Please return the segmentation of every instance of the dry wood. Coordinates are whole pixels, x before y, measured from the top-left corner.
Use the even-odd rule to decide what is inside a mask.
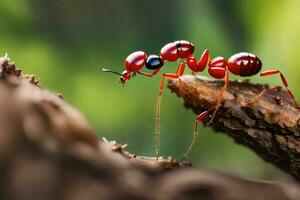
[[[300,181],[300,110],[296,108],[286,91],[269,91],[255,103],[248,105],[247,101],[252,99],[268,85],[252,84],[248,82],[232,81],[226,91],[222,105],[211,125],[217,131],[224,132],[233,138],[237,142],[250,148],[265,160],[272,163]],[[184,104],[187,108],[191,108],[197,114],[214,106],[218,95],[224,83],[222,80],[214,80],[203,77],[198,77],[187,75],[178,80],[170,80],[168,85],[171,90],[184,99]],[[208,117],[203,121],[206,123],[211,119]]]

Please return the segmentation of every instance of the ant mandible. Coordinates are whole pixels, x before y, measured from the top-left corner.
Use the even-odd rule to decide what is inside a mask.
[[[103,71],[120,75],[120,81],[123,86],[133,75],[139,74],[150,78],[156,75],[164,65],[166,61],[174,62],[180,59],[180,62],[175,73],[164,73],[161,77],[159,94],[158,94],[156,106],[156,124],[155,128],[156,150],[156,154],[159,155],[160,143],[160,113],[161,97],[164,90],[164,86],[165,78],[172,79],[177,79],[184,74],[185,67],[188,66],[193,73],[202,72],[208,65],[208,71],[211,76],[217,79],[224,79],[224,85],[220,92],[216,106],[199,114],[195,119],[194,124],[194,133],[193,140],[188,149],[185,153],[182,160],[183,160],[188,156],[198,139],[198,123],[206,117],[210,112],[214,110],[212,117],[208,123],[209,124],[212,122],[220,106],[227,87],[229,83],[229,71],[233,74],[245,77],[246,76],[252,76],[258,73],[262,67],[262,63],[260,59],[252,53],[242,52],[233,55],[227,60],[223,57],[219,56],[211,59],[209,51],[205,49],[199,61],[193,56],[195,47],[191,42],[184,40],[181,40],[173,42],[167,44],[161,48],[160,55],[148,55],[143,51],[136,51],[130,54],[124,61],[125,70],[121,74],[114,71],[103,68]],[[288,88],[288,84],[283,74],[278,70],[267,70],[259,74],[263,77],[278,74],[279,74],[281,81],[287,90],[295,105],[299,108],[294,96]],[[267,89],[265,89],[251,100],[246,103],[252,104],[264,95]],[[146,73],[139,71],[144,67],[154,72],[151,73]],[[268,89],[272,90],[277,90],[281,86],[275,86]]]

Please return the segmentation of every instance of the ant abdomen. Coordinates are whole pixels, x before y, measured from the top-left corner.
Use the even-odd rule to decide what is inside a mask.
[[[262,63],[260,59],[256,56],[254,54],[245,52],[243,52],[235,54],[229,58],[228,63],[228,70],[232,73],[236,75],[245,76],[251,76],[256,74],[260,71],[262,67]]]

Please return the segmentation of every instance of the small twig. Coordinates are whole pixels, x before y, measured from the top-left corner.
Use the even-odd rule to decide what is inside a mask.
[[[190,162],[180,161],[177,160],[170,157],[166,158],[160,157],[152,157],[138,156],[134,154],[132,154],[125,150],[125,148],[129,145],[125,144],[126,145],[119,144],[115,141],[109,141],[104,138],[102,138],[103,144],[101,144],[107,146],[104,148],[110,149],[114,152],[116,152],[120,154],[124,157],[128,159],[132,163],[135,165],[148,168],[150,169],[161,170],[168,170],[178,168],[186,167],[190,167],[192,166]]]

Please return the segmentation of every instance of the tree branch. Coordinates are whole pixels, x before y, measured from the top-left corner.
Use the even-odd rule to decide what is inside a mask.
[[[247,105],[245,100],[252,100],[260,91],[269,86],[265,85],[253,84],[246,82],[231,81],[226,91],[223,102],[211,126],[214,130],[226,133],[230,136],[237,142],[250,148],[265,160],[272,163],[300,181],[300,111],[296,108],[288,95],[286,91],[269,91],[260,99],[252,105]],[[170,80],[168,86],[171,90],[184,99],[184,105],[198,114],[216,105],[216,100],[224,83],[222,80],[213,80],[202,77],[196,77],[187,75],[178,80]],[[205,125],[209,120],[208,116],[204,121]]]

